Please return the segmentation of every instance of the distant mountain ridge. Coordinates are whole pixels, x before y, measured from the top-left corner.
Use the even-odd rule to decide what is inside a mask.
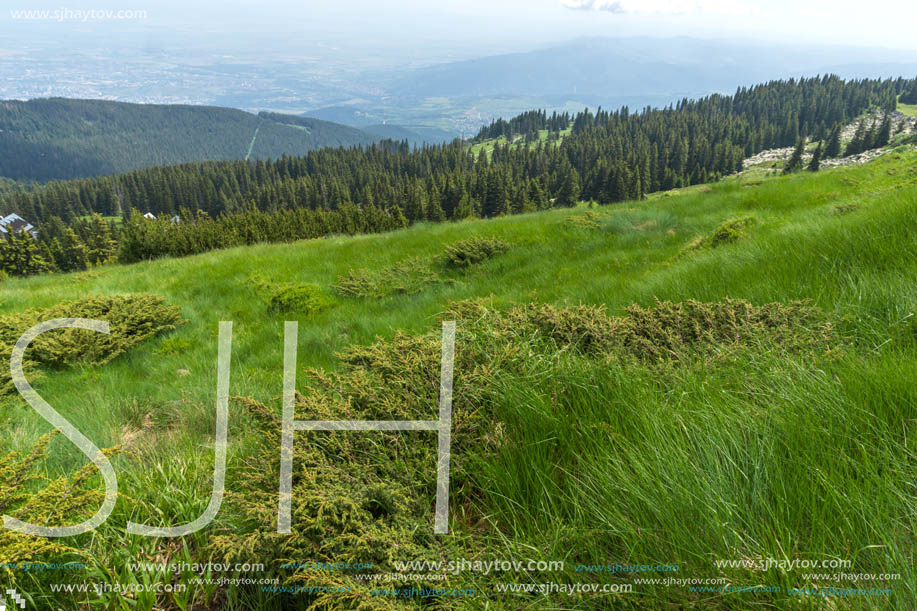
[[[194,161],[278,158],[284,154],[296,156],[324,147],[368,145],[383,138],[355,128],[317,119],[263,112],[257,115],[236,109],[208,106],[138,104],[97,100],[48,98],[25,101],[0,101],[0,176],[17,180],[40,181],[108,175],[159,165],[171,165]]]
[[[406,98],[536,96],[561,103],[570,100],[612,108],[627,104],[639,108],[646,104],[665,105],[684,97],[693,98],[715,92],[732,93],[737,87],[775,79],[833,73],[848,79],[912,74],[917,68],[917,56],[881,49],[719,40],[706,40],[683,37],[664,38],[634,37],[607,38],[594,37],[575,40],[535,50],[483,57],[422,67],[388,81],[382,85],[388,95]]]

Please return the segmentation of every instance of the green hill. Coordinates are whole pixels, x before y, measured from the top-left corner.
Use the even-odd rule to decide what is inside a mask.
[[[0,101],[0,176],[18,180],[37,181],[106,175],[159,165],[170,165],[193,161],[279,158],[282,154],[299,155],[318,148],[367,144],[379,139],[357,129],[324,121],[271,113],[256,115],[235,109],[203,106],[130,104],[110,101],[54,98],[26,101]]]
[[[230,590],[193,584],[190,571],[173,577],[190,591],[137,597],[131,608],[303,608],[313,601],[331,608],[580,609],[767,608],[912,609],[917,605],[917,572],[914,567],[917,464],[917,287],[917,151],[902,148],[864,166],[770,178],[752,174],[606,207],[569,209],[458,223],[421,224],[392,233],[230,249],[184,258],[4,281],[0,299],[5,315],[98,294],[156,293],[190,321],[164,337],[148,340],[105,366],[47,370],[35,389],[101,447],[123,446],[114,460],[122,496],[99,536],[66,540],[78,552],[47,556],[83,559],[91,568],[61,576],[52,572],[29,573],[28,590],[39,608],[74,608],[84,599],[111,608],[127,604],[120,593],[54,595],[50,582],[171,581],[171,574],[126,570],[137,560],[263,562],[266,570],[243,576],[280,579],[280,586],[352,588],[347,595],[252,585]],[[283,322],[299,320],[299,419],[436,419],[439,366],[439,320],[458,321],[449,536],[432,535],[437,438],[427,432],[296,432],[293,537],[276,535]],[[211,526],[180,541],[126,536],[126,520],[168,525],[187,523],[202,513],[210,497],[218,327],[219,320],[234,320],[230,395],[241,398],[230,407],[228,496]],[[361,574],[397,572],[393,562],[449,559],[563,561],[563,569],[501,572],[443,571],[446,580],[385,584],[366,581]],[[50,426],[16,397],[0,409],[5,431],[0,454],[27,450]],[[86,462],[65,440],[55,440],[45,467],[49,475],[72,474]],[[769,564],[791,561],[851,560],[836,581]],[[283,569],[284,562],[372,562],[372,570]],[[398,597],[373,589],[408,586],[452,589],[452,595]],[[679,566],[676,573],[604,570],[611,564]],[[550,583],[595,585],[596,593],[538,590]],[[448,263],[457,250],[485,257],[465,267]],[[0,534],[0,563],[9,558],[16,540]],[[870,594],[828,594],[827,588],[875,590]],[[474,238],[501,240],[509,250],[492,249]],[[901,575],[857,582],[849,574]],[[688,580],[673,584],[640,582],[667,577]],[[758,591],[716,591],[722,584]]]

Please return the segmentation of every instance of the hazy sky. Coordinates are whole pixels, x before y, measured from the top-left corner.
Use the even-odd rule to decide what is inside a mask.
[[[682,35],[727,38],[793,39],[802,42],[829,42],[917,49],[917,2],[907,0],[671,0],[232,0],[4,0],[0,23],[6,29],[23,24],[10,20],[10,9],[144,9],[149,16],[142,24],[150,28],[175,27],[179,24],[198,32],[236,32],[278,30],[302,33],[303,37],[347,46],[371,39],[386,39],[407,46],[438,41],[443,47],[480,48],[483,55],[501,47],[597,35]],[[109,21],[103,26],[118,29],[126,24]]]

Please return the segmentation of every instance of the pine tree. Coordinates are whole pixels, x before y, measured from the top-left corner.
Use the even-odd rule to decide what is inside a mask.
[[[900,103],[912,105],[917,105],[917,77],[912,83],[911,89],[904,92],[901,96],[899,100]]]
[[[114,238],[111,225],[100,214],[93,214],[85,225],[85,232],[84,239],[88,261],[95,266],[110,262],[114,257],[117,250],[117,242]],[[186,214],[184,218],[190,218],[190,214]]]
[[[531,183],[529,196],[533,205],[536,210],[543,210],[550,207],[550,203],[541,184],[538,180],[533,180]]]
[[[525,188],[521,187],[516,189],[513,195],[511,205],[511,212],[514,214],[519,214],[534,211],[534,207],[528,197]]]
[[[823,154],[823,148],[824,150],[823,142],[819,142],[818,146],[810,162],[807,167],[808,171],[815,172],[819,171]]]
[[[470,199],[467,194],[463,192],[462,196],[458,203],[456,204],[453,216],[453,220],[463,220],[473,218],[474,212]]]
[[[67,228],[60,243],[61,251],[61,260],[57,262],[58,268],[62,271],[68,272],[73,271],[79,271],[87,269],[89,262],[88,250],[87,248],[72,229]]]
[[[393,218],[394,223],[396,228],[404,228],[409,226],[410,222],[404,214],[400,206],[395,205],[392,209],[390,213]]]
[[[6,241],[0,240],[0,269],[10,275],[15,276],[27,276],[52,271],[52,263],[42,256],[39,246],[31,236],[26,233],[13,233]]]
[[[487,182],[486,193],[483,204],[483,216],[488,218],[498,216],[509,212],[509,198],[502,175],[498,170],[492,170],[489,175]]]
[[[835,158],[840,156],[841,152],[841,124],[836,124],[830,134],[824,152],[824,158]]]
[[[865,119],[861,119],[858,124],[852,140],[847,145],[845,151],[845,156],[849,157],[850,156],[856,155],[866,150],[865,145],[868,131],[867,130]]]
[[[806,140],[804,137],[800,137],[797,141],[796,146],[792,155],[784,168],[783,174],[786,174],[794,172],[801,169],[806,145]]]
[[[578,203],[580,194],[580,184],[579,177],[575,169],[569,166],[563,177],[558,195],[556,200],[555,205],[559,207],[574,207]]]
[[[891,115],[887,112],[883,121],[876,135],[873,148],[880,148],[888,145],[891,140],[891,132],[892,130]]]
[[[439,202],[439,198],[432,199],[427,208],[427,220],[434,222],[442,222],[446,220],[446,215]]]

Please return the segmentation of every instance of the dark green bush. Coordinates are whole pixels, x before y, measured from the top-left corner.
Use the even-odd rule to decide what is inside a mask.
[[[271,311],[280,313],[293,312],[311,315],[330,308],[332,303],[317,284],[291,284],[276,286],[270,292],[268,302]]]
[[[572,228],[595,229],[599,227],[599,215],[594,212],[587,210],[581,215],[574,215],[568,216],[565,220],[565,225]]]
[[[858,206],[855,204],[847,204],[843,205],[839,205],[834,207],[834,214],[839,215],[845,215],[853,212],[857,210]]]
[[[61,318],[82,318],[107,321],[111,327],[108,335],[85,329],[61,329],[47,332],[34,339],[27,352],[24,365],[28,376],[34,380],[35,368],[40,365],[60,368],[81,364],[96,366],[105,364],[149,337],[171,330],[184,323],[180,307],[168,306],[160,296],[139,294],[124,296],[96,296],[43,309],[30,309],[17,314],[0,316],[0,361],[8,364],[13,347],[25,331],[42,321]],[[0,396],[15,393],[8,366],[0,370]]]
[[[746,230],[755,224],[756,220],[752,217],[742,217],[744,218],[731,219],[726,221],[717,228],[709,239],[709,245],[714,248],[727,244],[733,243],[746,236]]]
[[[497,238],[476,237],[466,240],[459,241],[447,246],[445,254],[447,264],[453,267],[464,268],[491,258],[508,251],[511,246],[506,242]]]
[[[753,217],[743,217],[728,220],[719,225],[710,236],[697,238],[689,244],[679,253],[673,258],[672,262],[676,262],[685,256],[702,251],[707,249],[714,248],[733,243],[747,236],[747,229],[756,224],[756,219]]]
[[[543,370],[545,362],[575,358],[617,366],[654,367],[663,371],[684,365],[692,354],[720,356],[742,348],[774,350],[825,352],[841,342],[831,319],[805,302],[756,306],[743,301],[660,303],[648,308],[633,306],[622,316],[609,316],[601,307],[528,304],[498,308],[488,299],[473,299],[450,305],[442,318],[457,321],[453,411],[456,423],[452,444],[454,504],[467,524],[482,524],[486,519],[477,513],[475,500],[481,492],[468,474],[468,458],[499,451],[503,437],[491,411],[494,391],[500,379],[530,376]],[[435,487],[428,471],[435,462],[435,443],[422,443],[415,434],[368,435],[339,432],[329,435],[297,434],[294,444],[293,535],[281,535],[265,527],[246,534],[224,533],[212,538],[211,550],[229,563],[257,556],[271,571],[293,558],[308,558],[326,562],[371,561],[377,570],[392,570],[393,560],[406,561],[440,557],[450,552],[446,538],[427,536]],[[332,372],[311,369],[296,396],[296,417],[311,420],[428,420],[435,417],[440,381],[441,336],[437,330],[419,336],[401,333],[367,346],[350,346],[339,354],[343,366]],[[235,399],[245,407],[267,441],[263,456],[245,467],[244,484],[229,502],[252,524],[265,524],[276,518],[276,483],[279,477],[280,423],[276,411],[251,399]],[[370,610],[392,609],[385,600],[370,595],[371,586],[349,572],[279,571],[282,583],[313,586],[346,585],[354,588],[347,598],[318,596],[313,607]]]
[[[98,489],[98,472],[94,464],[88,464],[72,475],[51,479],[46,476],[45,460],[49,443],[59,433],[55,431],[41,437],[28,453],[13,452],[0,459],[0,513],[9,515],[26,522],[46,526],[60,526],[77,522],[89,517],[104,498],[104,493]],[[63,544],[61,539],[32,536],[5,529],[0,529],[0,565],[37,561],[47,554],[86,554],[80,550]],[[117,453],[117,449],[102,450],[107,457]]]
[[[439,275],[430,268],[429,264],[420,258],[411,258],[379,271],[374,271],[363,269],[356,272],[352,270],[345,276],[339,277],[337,282],[331,287],[342,296],[364,298],[379,298],[399,294],[415,294],[421,292],[427,286],[439,281]]]

